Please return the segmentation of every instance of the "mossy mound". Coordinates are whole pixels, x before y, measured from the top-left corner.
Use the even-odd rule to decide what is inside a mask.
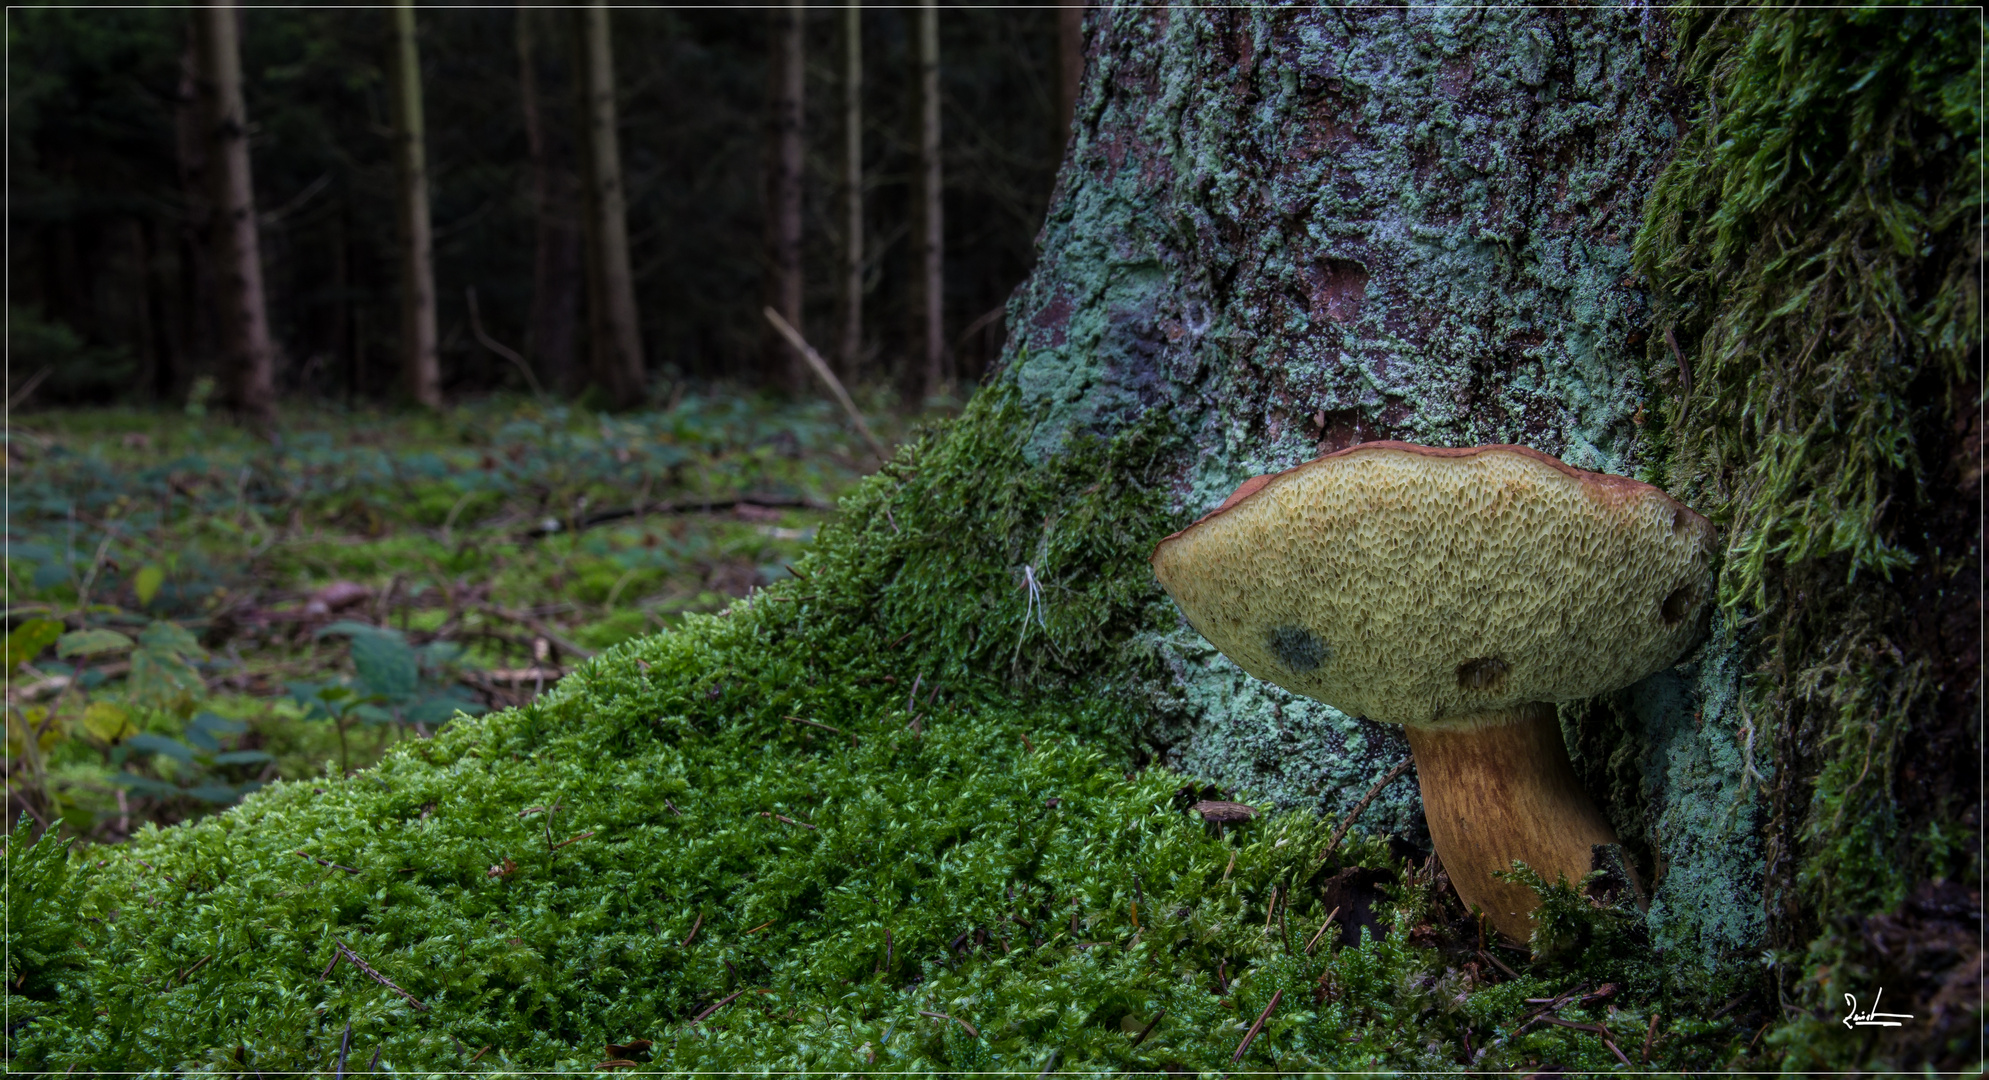
[[[1515,1034],[1527,1003],[1596,966],[1600,952],[1495,985],[1446,958],[1431,880],[1411,876],[1376,899],[1393,931],[1304,951],[1326,918],[1320,882],[1347,864],[1402,872],[1383,842],[1357,839],[1328,854],[1332,820],[1299,811],[1220,828],[1183,811],[1182,776],[1135,768],[1134,715],[1100,672],[1126,671],[1138,658],[1112,654],[1162,611],[1144,564],[1148,542],[1172,527],[1140,476],[1165,436],[1159,422],[1107,444],[1075,445],[1040,467],[1014,461],[1028,429],[1008,393],[992,391],[865,486],[793,579],[720,616],[611,650],[533,706],[457,723],[358,776],[280,785],[215,818],[77,857],[66,881],[19,835],[8,854],[37,886],[9,897],[13,929],[45,946],[72,935],[81,949],[24,951],[13,1066],[62,1070],[329,1070],[587,1069],[623,1053],[646,1069],[928,1070],[1226,1068],[1259,1012],[1278,999],[1244,1058],[1254,1067],[1331,1068],[1559,1063],[1604,1066],[1615,1059],[1593,1032],[1539,1024]],[[1695,1061],[1720,1042],[1670,1020],[1659,1057]],[[1662,989],[1630,949],[1627,963],[1645,1000]],[[1646,1007],[1622,997],[1619,1025],[1642,1023]]]

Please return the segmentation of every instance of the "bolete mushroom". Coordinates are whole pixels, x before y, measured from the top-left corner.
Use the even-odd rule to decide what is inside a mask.
[[[1537,896],[1523,884],[1494,877],[1518,859],[1551,881],[1579,883],[1592,868],[1594,846],[1616,842],[1614,832],[1574,776],[1553,705],[1614,691],[1675,662],[1697,639],[1711,591],[1712,524],[1662,491],[1629,478],[1578,470],[1531,448],[1504,445],[1448,449],[1375,441],[1345,449],[1283,472],[1249,479],[1216,510],[1159,543],[1151,559],[1157,576],[1195,629],[1250,674],[1353,714],[1403,726],[1416,761],[1431,836],[1460,898],[1483,909],[1496,929],[1525,941]]]

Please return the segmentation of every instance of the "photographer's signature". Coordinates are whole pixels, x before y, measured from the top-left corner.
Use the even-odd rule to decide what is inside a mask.
[[[1842,1020],[1847,1029],[1870,1026],[1901,1027],[1904,1020],[1914,1019],[1911,1014],[1891,1014],[1877,1011],[1883,992],[1883,987],[1875,996],[1870,1008],[1863,1012],[1859,1011],[1856,996],[1846,993],[1844,997],[1850,1013]]]

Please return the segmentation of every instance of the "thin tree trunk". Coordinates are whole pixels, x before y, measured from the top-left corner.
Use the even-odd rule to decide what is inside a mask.
[[[518,0],[516,30],[523,118],[532,168],[535,233],[532,301],[526,332],[526,354],[542,383],[560,393],[571,393],[576,386],[575,351],[580,294],[581,232],[572,210],[579,202],[579,185],[570,165],[573,145],[565,124],[545,125],[539,82],[540,57],[529,0]]]
[[[174,239],[178,264],[177,309],[180,313],[177,345],[190,377],[214,353],[214,308],[207,253],[211,246],[212,207],[209,192],[207,141],[200,90],[198,35],[195,20],[188,20],[175,111],[175,149],[183,212]]]
[[[920,0],[917,24],[917,51],[920,112],[917,217],[917,238],[920,324],[923,394],[938,393],[946,380],[944,326],[943,186],[940,145],[939,52],[937,0]]]
[[[273,350],[267,321],[240,70],[235,9],[208,0],[195,10],[199,93],[208,142],[207,169],[214,212],[213,234],[218,326],[228,402],[255,430],[267,432],[274,424]]]
[[[394,94],[398,216],[402,249],[402,363],[408,391],[417,403],[431,410],[442,406],[430,216],[424,142],[425,134],[415,17],[412,0],[396,0],[392,12],[395,52],[391,66]]]
[[[584,98],[583,121],[587,225],[590,297],[590,323],[596,378],[617,408],[629,408],[641,403],[645,394],[645,375],[627,237],[625,201],[618,147],[614,73],[607,4],[594,0],[578,9],[579,81]]]
[[[804,0],[787,0],[786,7],[772,13],[773,29],[767,183],[766,274],[766,299],[796,330],[802,330],[802,195],[804,94],[803,39],[805,13]],[[805,386],[810,376],[804,360],[778,336],[765,337],[768,373],[794,387]]]
[[[845,9],[844,92],[844,149],[845,229],[843,297],[843,324],[839,352],[845,378],[855,378],[860,372],[862,357],[863,313],[864,204],[862,154],[862,8],[854,4]]]
[[[1059,118],[1060,124],[1056,133],[1056,145],[1060,155],[1068,141],[1075,112],[1075,107],[1084,69],[1083,34],[1084,3],[1080,1],[1066,4],[1058,9]]]

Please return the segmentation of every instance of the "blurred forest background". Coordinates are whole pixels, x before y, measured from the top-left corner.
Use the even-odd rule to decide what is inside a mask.
[[[847,380],[910,400],[982,374],[1001,343],[999,307],[1026,272],[1069,127],[1059,10],[1040,7],[946,9],[936,22],[941,222],[940,356],[927,353],[924,91],[919,36],[928,7],[760,9],[421,6],[418,10],[248,9],[233,12],[274,389],[284,399],[351,403],[409,397],[405,201],[397,15],[413,22],[432,254],[434,345],[446,398],[499,390],[605,394],[610,405],[639,403],[601,376],[597,353],[612,350],[587,288],[599,238],[588,222],[587,19],[607,21],[626,244],[645,390],[664,396],[683,380],[817,392],[760,316],[769,302],[789,316]],[[229,328],[217,312],[231,269],[218,238],[214,175],[223,168],[205,101],[214,74],[199,45],[199,10],[144,8],[15,8],[9,13],[9,403],[183,402],[209,376],[219,401],[231,401]],[[849,339],[849,136],[859,135],[859,332]],[[859,109],[850,111],[851,44],[858,46]],[[525,358],[531,375],[480,339],[484,335]]]
[[[7,15],[9,113],[5,605],[8,815],[105,843],[229,805],[265,783],[359,769],[458,716],[529,701],[598,649],[716,612],[784,575],[845,491],[925,419],[952,411],[999,354],[1004,300],[1026,274],[1066,140],[1080,58],[1078,8],[620,8],[401,5],[363,9],[13,7]],[[765,311],[772,308],[824,356],[824,375],[786,343]]]

